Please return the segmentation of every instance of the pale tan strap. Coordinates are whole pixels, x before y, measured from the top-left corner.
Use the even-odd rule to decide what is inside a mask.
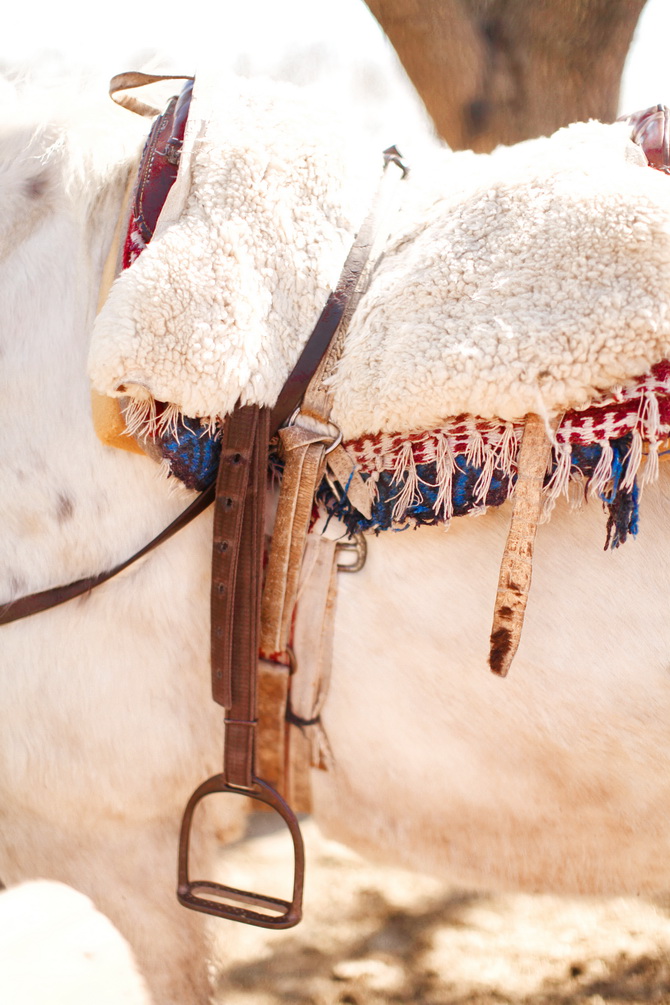
[[[542,494],[543,484],[549,461],[551,445],[545,420],[535,413],[529,413],[526,418],[517,464],[518,470],[511,521],[500,570],[490,642],[489,664],[492,672],[502,677],[506,676],[519,645],[531,582],[534,544],[543,503]]]
[[[338,542],[327,538],[320,534],[308,534],[298,594],[293,635],[293,647],[295,654],[295,671],[291,679],[289,720],[291,725],[290,766],[289,778],[290,791],[305,798],[309,779],[306,764],[323,770],[332,766],[332,755],[320,717],[328,694],[332,672],[334,629],[337,597]]]
[[[139,100],[133,96],[122,93],[128,90],[167,80],[193,80],[193,76],[185,75],[156,75],[133,71],[116,74],[111,80],[109,86],[110,97],[119,105],[143,117],[155,117],[160,114],[160,110]]]
[[[258,720],[256,753],[258,774],[287,800],[286,754],[289,728],[286,718],[291,670],[290,666],[268,660],[260,659],[258,663],[257,692],[257,712]],[[293,807],[296,812],[302,812],[301,807]]]
[[[282,485],[268,561],[262,606],[260,648],[265,655],[281,654],[286,650],[297,592],[301,564],[312,512],[314,496],[323,474],[325,451],[333,438],[327,432],[313,431],[298,424],[281,428],[279,432],[284,463]]]
[[[371,499],[365,483],[343,448],[333,444],[336,436],[311,430],[328,430],[333,398],[324,381],[332,371],[340,354],[346,327],[357,298],[354,293],[337,333],[308,386],[295,424],[280,428],[279,432],[285,464],[264,589],[261,619],[261,651],[268,655],[285,652],[295,605],[298,580],[316,492],[327,466],[347,497],[368,520],[371,515]]]
[[[296,813],[310,813],[311,808],[310,768],[324,769],[332,765],[332,754],[319,716],[327,696],[331,676],[337,579],[337,542],[316,534],[308,534],[302,563],[289,661],[286,665],[263,659],[259,660],[258,693],[258,773],[285,797]]]
[[[342,488],[343,493],[351,504],[367,519],[371,519],[372,511],[372,499],[369,491],[354,462],[340,444],[327,454],[327,467],[329,471]]]

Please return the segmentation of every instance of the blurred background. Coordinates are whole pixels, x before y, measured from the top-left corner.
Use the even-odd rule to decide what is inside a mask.
[[[244,75],[261,74],[323,89],[348,104],[354,101],[366,126],[385,141],[412,147],[430,129],[429,121],[389,42],[362,0],[206,0],[196,0],[186,5],[167,0],[138,3],[123,0],[106,7],[83,0],[34,0],[29,4],[14,3],[6,14],[0,39],[0,68],[6,73],[50,77],[74,67],[92,71],[97,81],[125,69],[152,68],[169,72],[193,72],[199,65],[222,66]],[[648,0],[639,22],[623,75],[620,111],[632,111],[660,101],[670,103],[670,61],[667,57],[667,38],[670,31],[670,3],[666,0]]]

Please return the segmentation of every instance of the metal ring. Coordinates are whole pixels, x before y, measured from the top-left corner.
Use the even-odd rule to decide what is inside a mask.
[[[297,405],[291,414],[282,425],[282,428],[291,426],[295,424],[298,416],[300,415],[301,411],[300,405]]]
[[[342,431],[338,428],[337,434],[333,442],[326,448],[324,452],[324,456],[328,455],[331,452],[338,446],[340,445],[343,439]]]
[[[343,435],[341,429],[331,422],[327,422],[326,420],[319,420],[330,426],[335,426],[337,432],[333,441],[324,451],[324,456],[327,455],[340,445],[343,439]],[[301,413],[301,408],[299,404],[293,411],[283,425],[283,427],[289,427],[296,424],[298,417]]]

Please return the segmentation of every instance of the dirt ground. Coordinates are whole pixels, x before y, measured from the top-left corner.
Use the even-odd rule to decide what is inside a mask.
[[[220,921],[214,924],[220,1005],[379,1005],[393,1003],[499,1005],[567,1005],[573,1003],[628,1005],[651,1002],[670,1004],[670,900],[653,902],[632,898],[580,900],[530,895],[492,895],[451,889],[433,878],[369,864],[344,847],[324,839],[309,820],[302,824],[308,854],[304,920],[296,929],[278,933]],[[275,880],[291,869],[289,836],[275,829],[272,817],[258,813],[253,826],[254,836],[222,853],[220,881],[285,896]]]

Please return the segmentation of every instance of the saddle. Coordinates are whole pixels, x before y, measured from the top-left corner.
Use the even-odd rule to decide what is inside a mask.
[[[285,788],[288,781],[280,766],[291,719],[301,730],[319,720],[301,718],[292,711],[286,662],[299,575],[315,495],[329,514],[343,520],[352,535],[363,530],[434,522],[449,519],[458,512],[479,511],[514,494],[514,509],[498,587],[491,638],[491,670],[505,676],[518,645],[531,578],[533,543],[540,514],[564,488],[572,470],[580,470],[609,506],[608,539],[615,547],[636,529],[635,467],[641,437],[657,443],[668,418],[654,424],[647,405],[667,377],[660,364],[644,386],[620,389],[598,401],[591,384],[612,386],[611,372],[597,370],[598,359],[585,383],[591,393],[575,387],[572,408],[560,410],[553,422],[534,413],[533,401],[517,391],[523,382],[510,385],[519,400],[500,397],[505,381],[495,381],[489,416],[481,409],[482,398],[462,396],[463,409],[477,414],[462,415],[420,434],[410,431],[402,437],[371,433],[354,397],[365,399],[364,389],[356,387],[356,371],[340,341],[337,379],[325,363],[302,410],[308,419],[281,429],[280,453],[286,466],[277,522],[278,534],[266,574],[266,600],[260,612],[259,457],[265,454],[270,429],[276,432],[302,398],[318,363],[318,356],[295,367],[304,376],[297,394],[291,376],[272,415],[250,405],[235,409],[223,427],[217,489],[212,590],[212,684],[214,699],[227,709],[225,771],[196,791],[184,817],[187,836],[194,804],[212,791],[243,791],[269,803],[268,790],[254,775],[257,716],[255,670],[258,649],[273,660],[259,692],[275,694],[274,708],[263,723],[277,741],[278,755],[264,756],[268,775]],[[411,281],[402,279],[404,234],[387,252],[373,289],[359,306],[364,344],[374,346],[371,318],[378,333],[405,323],[384,282],[384,269],[404,298]],[[669,171],[667,110],[659,106],[629,117],[625,122],[642,158],[665,173]],[[143,159],[134,210],[137,221],[130,244],[140,250],[152,238],[145,224],[143,179],[161,163],[155,143],[181,145],[183,120],[173,122],[159,117]],[[202,440],[202,430],[179,415],[170,417],[177,436],[165,436],[160,403],[156,413],[138,423],[164,458],[172,440],[181,441],[181,454],[190,452],[190,440]],[[578,456],[583,429],[599,425],[583,413],[631,402],[637,425],[601,431],[595,458],[592,443],[584,443],[584,457]],[[187,876],[188,837],[182,836],[179,897],[188,907],[220,913],[211,898],[199,899],[198,891],[230,898],[237,894],[213,886],[190,883]],[[353,433],[330,462],[332,479],[323,480],[326,450],[333,444],[329,421],[339,383],[355,386],[350,401],[344,391],[334,410],[338,426]],[[190,456],[186,467],[193,486],[200,487],[211,476],[208,464],[193,465]],[[269,925],[256,911],[228,907],[225,915]],[[277,927],[293,923],[298,908],[295,891],[293,905],[281,905]],[[288,822],[302,869],[298,838],[287,804],[272,804]],[[545,382],[547,408],[551,409],[555,385]],[[404,390],[392,381],[395,408]],[[648,350],[651,360],[661,352],[656,341]],[[324,758],[323,744],[311,760],[319,764]],[[386,497],[393,502],[390,518],[383,512]],[[175,472],[181,462],[174,452],[169,455]],[[437,497],[429,499],[429,485],[437,485]],[[164,177],[173,177],[167,157]],[[581,137],[573,141],[579,159]],[[620,449],[619,472],[612,481]],[[252,514],[246,516],[248,490]],[[507,406],[511,416],[500,425]],[[460,400],[456,384],[451,399]],[[519,357],[520,375],[527,364]],[[521,410],[524,421],[511,418]],[[560,358],[553,367],[560,374]]]
[[[440,483],[431,514],[451,519],[457,501],[451,486],[460,455],[474,474],[480,505],[494,504],[488,493],[501,472],[508,480],[499,502],[515,489],[511,529],[501,574],[492,635],[491,668],[505,674],[518,641],[530,579],[533,540],[547,484],[557,492],[569,480],[575,442],[571,431],[584,428],[583,415],[600,404],[590,402],[550,421],[530,411],[523,422],[509,420],[503,428],[492,418],[458,416],[451,431],[443,425],[426,433],[408,432],[405,437],[362,433],[342,444],[330,417],[338,418],[334,361],[339,376],[348,369],[343,336],[353,311],[363,297],[381,193],[357,236],[340,277],[273,408],[237,403],[217,437],[207,436],[207,423],[184,419],[180,408],[151,401],[138,422],[142,448],[172,460],[175,473],[179,455],[186,454],[193,487],[203,488],[202,494],[182,517],[148,548],[169,536],[216,497],[212,569],[212,695],[225,710],[225,769],[196,789],[184,813],[180,842],[178,897],[185,907],[272,928],[288,928],[300,919],[304,856],[297,819],[284,798],[258,769],[259,691],[257,656],[259,649],[272,659],[274,706],[268,718],[281,742],[270,763],[281,762],[290,722],[301,731],[318,725],[318,714],[310,719],[297,715],[289,696],[290,643],[299,572],[317,491],[327,511],[344,519],[351,531],[380,525],[378,506],[386,455],[393,455],[395,494],[394,519],[397,524],[420,518],[425,479],[404,474],[400,464],[415,458],[411,437],[435,471],[449,474],[449,492]],[[200,800],[215,792],[234,792],[257,800],[281,814],[293,838],[295,867],[292,899],[287,901],[189,877],[189,842],[193,811]],[[178,164],[188,140],[188,112],[194,83],[192,79],[156,121],[146,145],[131,202],[130,223],[121,253],[110,254],[110,262],[127,269],[150,244],[179,175]],[[613,418],[598,456],[589,455],[590,477],[599,490],[608,484],[613,507],[621,494],[634,499],[634,477],[639,463],[641,427],[656,444],[670,417],[652,413],[663,388],[670,403],[670,367],[660,363],[648,377],[610,392],[608,405],[628,405],[638,395],[637,421],[613,485],[613,436],[620,429]],[[276,433],[285,477],[276,525],[279,531],[270,556],[262,599],[263,520],[268,446]],[[626,120],[654,166],[668,174],[668,113],[658,105]],[[48,607],[47,594],[17,602],[1,623]],[[133,414],[120,405],[114,438],[129,446]],[[62,602],[116,573],[119,569],[63,589],[53,602]],[[160,79],[126,74],[112,82],[112,92]],[[633,527],[630,512],[625,519],[610,515],[621,537]],[[130,98],[122,102],[147,115],[156,111]],[[373,293],[361,307],[365,318],[376,310]],[[385,151],[385,164],[402,166],[395,150]],[[325,588],[322,613],[332,606],[332,588]],[[454,453],[458,435],[464,444],[464,454]],[[362,459],[366,453],[374,459],[367,471]],[[323,487],[326,468],[332,497]],[[332,552],[326,578],[332,582]]]

